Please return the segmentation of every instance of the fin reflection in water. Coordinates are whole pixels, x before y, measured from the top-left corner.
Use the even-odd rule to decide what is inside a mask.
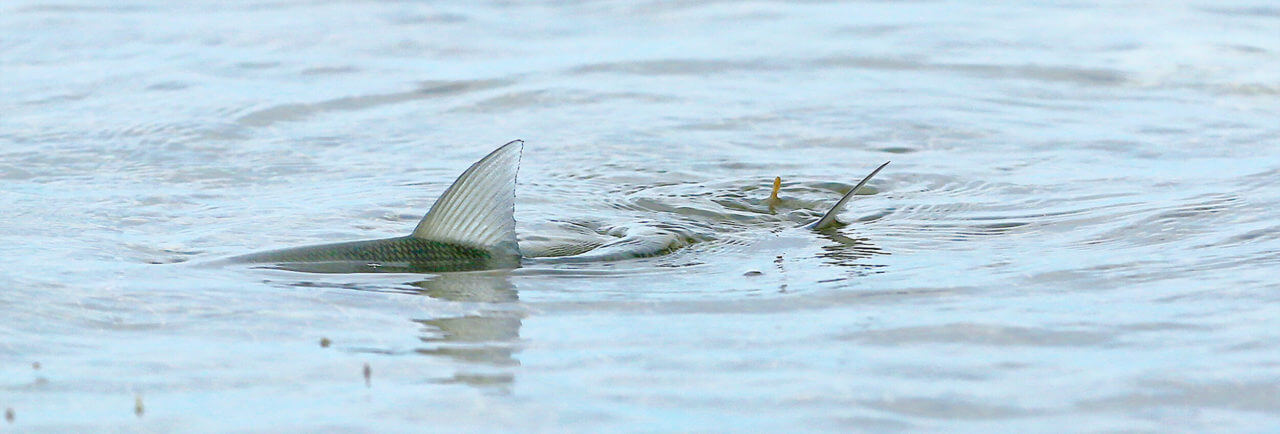
[[[520,307],[518,295],[505,272],[445,273],[434,279],[409,283],[422,289],[422,294],[437,300],[453,302],[484,303],[490,306],[477,312],[461,316],[411,319],[423,327],[424,334],[418,338],[427,346],[414,350],[418,354],[445,358],[460,365],[452,378],[439,380],[445,383],[459,383],[486,388],[499,387],[498,391],[507,392],[516,377],[512,369],[521,365],[515,356],[520,350],[520,330],[525,313]]]
[[[440,314],[405,318],[418,326],[421,332],[416,338],[425,345],[407,352],[379,347],[344,347],[347,351],[388,356],[423,355],[444,359],[452,366],[453,372],[444,375],[428,372],[429,381],[441,383],[458,383],[484,388],[489,391],[507,392],[515,377],[514,368],[521,365],[516,355],[520,350],[520,330],[526,312],[511,281],[509,270],[444,273],[429,279],[406,282],[401,285],[389,285],[385,282],[370,283],[308,281],[272,282],[289,286],[309,288],[328,288],[414,296],[425,296],[444,304],[463,305],[463,314]],[[456,308],[431,309],[438,312],[457,312]]]

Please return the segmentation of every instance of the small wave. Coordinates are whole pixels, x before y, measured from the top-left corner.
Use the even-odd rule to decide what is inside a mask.
[[[246,114],[237,119],[237,123],[249,127],[264,127],[280,122],[298,121],[323,113],[339,111],[353,111],[423,99],[454,96],[511,85],[512,80],[494,79],[492,80],[481,80],[438,82],[429,82],[412,91],[342,97],[313,103],[297,103],[277,105]]]
[[[775,58],[761,58],[742,60],[712,59],[659,59],[592,64],[576,67],[567,72],[572,75],[607,73],[612,74],[629,74],[646,76],[667,75],[704,75],[743,71],[756,72],[807,70],[818,68],[905,71],[933,71],[950,74],[960,74],[986,78],[1031,80],[1045,82],[1066,82],[1092,86],[1105,85],[1115,86],[1130,82],[1128,75],[1120,71],[1097,68],[1084,68],[1062,65],[1022,64],[1014,65],[996,64],[930,62],[910,58],[894,57],[831,56],[824,57],[783,59]]]

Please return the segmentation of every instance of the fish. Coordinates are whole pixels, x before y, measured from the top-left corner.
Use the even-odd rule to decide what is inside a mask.
[[[426,273],[520,268],[522,261],[540,259],[550,262],[596,261],[641,256],[635,253],[661,250],[669,242],[640,230],[608,245],[593,245],[586,248],[539,248],[532,254],[523,254],[517,238],[514,214],[517,177],[524,141],[514,140],[497,148],[470,166],[446,189],[408,236],[306,246],[259,252],[227,258],[219,263],[259,264],[267,267],[296,271],[330,273],[383,272],[422,272]],[[890,163],[886,162],[865,177],[818,220],[805,226],[813,230],[823,230],[839,224],[835,217],[850,199],[873,177]]]

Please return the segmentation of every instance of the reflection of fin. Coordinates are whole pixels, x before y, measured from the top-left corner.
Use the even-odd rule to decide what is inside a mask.
[[[808,227],[815,230],[819,230],[837,223],[836,216],[850,199],[873,177],[886,166],[890,163],[888,161],[877,168],[864,178],[843,197],[819,220]]]
[[[485,249],[496,255],[520,256],[515,234],[514,203],[516,179],[523,144],[522,140],[514,140],[499,148],[471,166],[450,186],[418,224],[411,236],[422,239],[455,243]]]

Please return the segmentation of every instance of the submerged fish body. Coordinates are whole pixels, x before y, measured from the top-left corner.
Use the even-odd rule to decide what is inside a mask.
[[[637,231],[611,243],[591,244],[580,250],[577,246],[530,246],[529,256],[523,255],[516,238],[514,214],[514,192],[523,141],[515,140],[500,147],[472,165],[451,185],[418,224],[412,234],[402,237],[347,242],[273,250],[228,258],[227,262],[265,264],[270,267],[298,271],[339,273],[362,272],[434,272],[467,271],[520,267],[522,258],[537,257],[546,262],[586,262],[654,255],[671,249],[671,234],[651,234],[646,231]],[[820,231],[837,224],[835,217],[850,198],[885,166],[886,162],[864,178],[819,220],[804,227]]]

